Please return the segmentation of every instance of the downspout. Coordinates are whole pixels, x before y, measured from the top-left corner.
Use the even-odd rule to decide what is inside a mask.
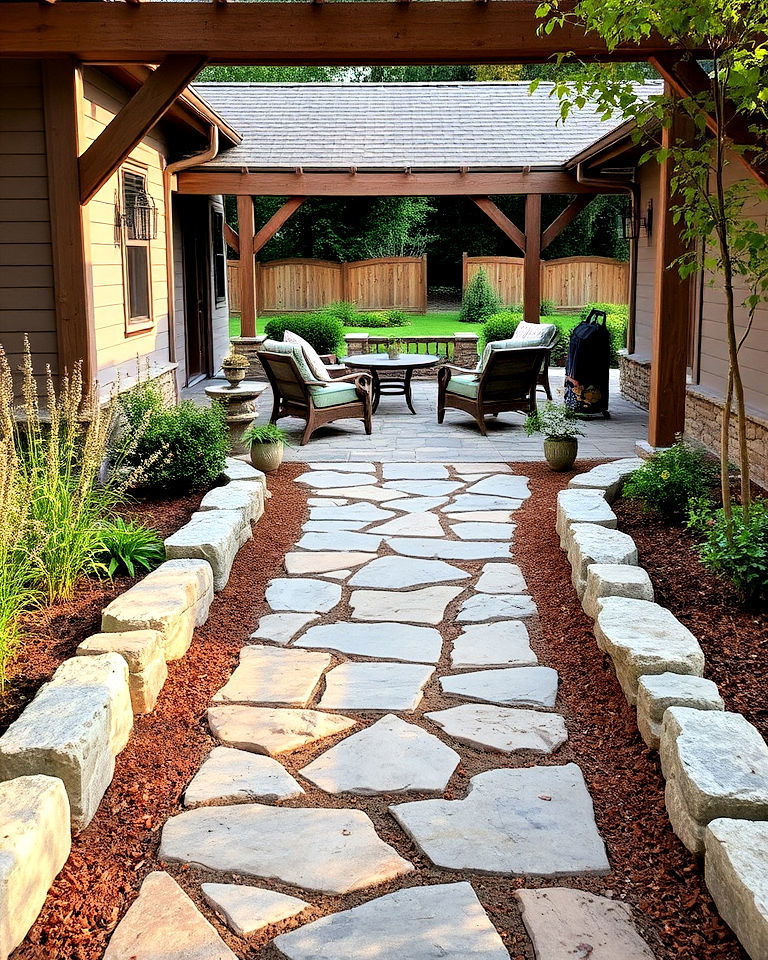
[[[633,354],[635,349],[636,304],[637,288],[638,246],[636,239],[632,238],[630,242],[629,294],[627,340],[627,354]],[[639,208],[640,194],[640,187],[637,182],[625,183],[610,180],[610,178],[588,177],[583,172],[584,167],[583,162],[578,162],[576,169],[576,180],[581,185],[599,188],[609,183],[627,192],[630,196],[633,219]]]
[[[169,343],[169,362],[176,363],[175,314],[175,275],[173,235],[172,194],[175,187],[175,175],[182,170],[215,159],[219,150],[219,128],[212,124],[210,128],[208,147],[199,154],[167,164],[163,172],[163,183],[165,214],[166,259],[168,280],[168,321]]]

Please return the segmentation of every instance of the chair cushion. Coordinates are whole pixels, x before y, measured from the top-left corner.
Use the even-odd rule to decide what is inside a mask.
[[[315,408],[326,408],[361,400],[353,384],[331,381],[325,386],[310,386],[309,389]]]
[[[315,379],[325,381],[329,381],[331,377],[325,365],[317,352],[305,339],[289,330],[284,331],[284,341],[290,343],[298,345],[303,352],[305,360]]]
[[[453,375],[447,385],[447,392],[462,396],[469,398],[477,398],[479,381],[475,375],[471,374],[462,374],[460,375]]]
[[[317,379],[310,369],[305,359],[303,350],[300,345],[284,341],[275,341],[267,338],[262,347],[264,351],[292,356],[298,368],[301,375],[305,382],[311,382]]]
[[[479,373],[483,371],[490,355],[493,350],[514,348],[517,344],[511,338],[506,340],[494,341],[488,343],[485,347],[482,355],[476,369]]]
[[[519,346],[530,347],[552,347],[557,337],[557,327],[553,324],[538,324],[521,321],[515,330],[510,346],[515,347]]]

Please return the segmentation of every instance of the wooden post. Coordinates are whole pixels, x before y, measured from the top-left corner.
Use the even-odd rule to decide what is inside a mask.
[[[428,285],[427,262],[427,254],[422,254],[422,272],[421,276],[422,290],[422,299],[421,303],[422,309],[422,313],[426,314],[428,309]]]
[[[541,194],[531,194],[526,196],[525,213],[525,240],[523,311],[524,320],[531,323],[540,323],[541,285]]]
[[[341,270],[340,269],[341,283],[341,298],[343,301],[347,301],[351,300],[350,290],[349,269],[349,262],[343,262],[340,264]]]
[[[254,263],[254,243],[255,225],[253,199],[250,195],[245,196],[241,195],[237,197],[238,220],[239,224],[238,233],[240,244],[240,265],[239,270],[241,298],[241,336],[252,337],[256,335],[256,313]]]
[[[653,226],[656,237],[655,298],[652,337],[648,440],[652,447],[665,447],[674,443],[676,435],[683,431],[685,419],[686,381],[689,340],[691,286],[689,280],[681,278],[678,269],[669,265],[689,250],[681,235],[681,223],[673,223],[671,188],[674,164],[669,157],[659,164],[659,208]],[[677,112],[670,127],[664,127],[662,133],[662,149],[669,149],[679,141],[691,138],[694,131],[690,119]],[[664,84],[667,96],[672,92],[668,84]]]
[[[71,58],[43,61],[44,107],[54,291],[58,352],[58,373],[71,372],[77,361],[82,361],[83,380],[87,386],[96,376],[97,368],[92,303],[89,279],[89,246],[87,213],[80,202],[78,157],[80,152],[79,120],[82,103],[82,79],[78,64]]]

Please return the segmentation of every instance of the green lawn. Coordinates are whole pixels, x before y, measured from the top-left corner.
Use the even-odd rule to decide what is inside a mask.
[[[399,327],[373,328],[347,327],[344,332],[351,333],[367,333],[373,336],[382,335],[393,338],[411,336],[438,336],[449,335],[458,332],[480,333],[482,324],[462,323],[458,321],[459,311],[449,311],[447,312],[435,312],[424,315],[418,314],[410,315],[410,322],[408,326]],[[239,336],[240,328],[240,320],[236,317],[230,317],[229,326],[229,337]],[[257,323],[257,327],[262,327],[264,321],[262,317]]]

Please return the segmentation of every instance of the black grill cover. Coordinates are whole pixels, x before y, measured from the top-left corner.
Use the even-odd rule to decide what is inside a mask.
[[[592,309],[587,319],[579,324],[571,334],[566,369],[565,402],[568,407],[579,413],[599,413],[608,411],[609,393],[610,346],[610,334],[606,325],[607,316],[604,311]]]

